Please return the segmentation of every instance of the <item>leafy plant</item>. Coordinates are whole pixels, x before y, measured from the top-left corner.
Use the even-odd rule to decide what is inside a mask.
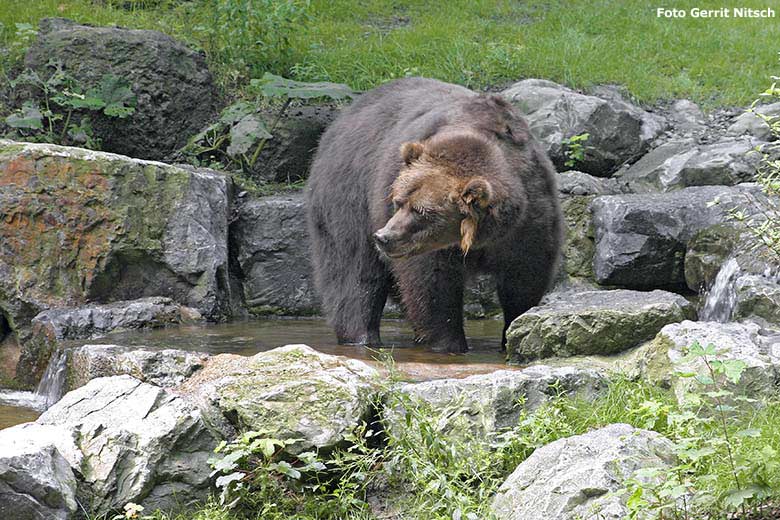
[[[752,399],[737,394],[734,389],[741,379],[747,364],[738,359],[721,359],[715,345],[703,346],[695,342],[678,362],[686,369],[677,373],[678,377],[692,379],[694,386],[688,393],[679,410],[667,413],[678,462],[673,468],[646,468],[638,472],[629,483],[627,504],[631,512],[630,519],[646,518],[647,512],[660,519],[694,519],[713,511],[739,511],[745,518],[749,511],[758,512],[764,502],[774,494],[768,483],[771,479],[767,476],[778,468],[767,468],[765,455],[775,449],[767,446],[759,453],[744,448],[744,443],[749,439],[760,436],[761,432],[753,428],[733,428],[740,420],[740,403],[752,403]],[[717,475],[725,470],[726,475]]]
[[[239,167],[244,173],[251,174],[263,149],[284,117],[292,101],[319,98],[334,100],[341,100],[354,97],[354,92],[345,85],[325,82],[309,83],[294,81],[267,73],[261,78],[251,80],[250,87],[255,96],[254,101],[240,101],[225,108],[216,122],[191,138],[182,153],[198,162],[216,162],[228,169]],[[282,103],[268,124],[263,108],[274,102]]]
[[[584,143],[590,138],[590,133],[582,133],[562,140],[562,143],[566,149],[564,153],[566,157],[565,166],[572,168],[579,162],[584,161],[586,148]]]
[[[198,10],[208,13],[207,22],[196,29],[206,43],[211,59],[232,68],[236,83],[242,83],[241,79],[269,70],[281,73],[287,72],[294,62],[293,48],[290,41],[290,36],[301,29],[308,19],[309,0],[204,0]]]
[[[247,432],[232,442],[219,444],[215,452],[222,456],[209,460],[214,470],[211,476],[217,476],[216,485],[220,492],[219,505],[241,514],[245,512],[266,519],[285,519],[292,515],[315,515],[319,518],[359,518],[370,509],[365,501],[365,490],[370,472],[379,452],[372,452],[367,447],[367,441],[376,433],[364,423],[359,429],[346,439],[352,444],[350,448],[336,451],[330,458],[322,459],[314,450],[291,455],[289,448],[302,439],[278,439],[268,436],[266,432]]]
[[[23,102],[22,107],[5,118],[5,123],[22,137],[26,139],[63,144],[76,144],[94,149],[99,148],[99,141],[93,137],[89,114],[101,113],[109,117],[124,118],[134,114],[136,98],[125,80],[109,74],[103,76],[98,85],[84,91],[63,69],[61,63],[50,63],[53,72],[47,77],[42,77],[36,71],[28,69],[11,81],[11,88],[30,88],[32,98]],[[74,118],[77,113],[80,117]]]

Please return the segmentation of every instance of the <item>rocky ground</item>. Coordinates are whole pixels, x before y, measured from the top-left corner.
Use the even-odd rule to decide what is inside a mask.
[[[508,332],[507,362],[532,366],[518,370],[403,385],[395,389],[440,408],[461,402],[460,412],[441,433],[455,435],[460,427],[487,437],[517,422],[520,400],[529,411],[550,399],[554,389],[593,399],[617,372],[670,387],[681,397],[690,381],[677,378],[671,368],[693,341],[716,344],[726,358],[743,360],[748,368],[737,392],[773,396],[780,382],[780,288],[777,262],[754,248],[749,235],[726,214],[734,206],[749,212],[762,196],[753,181],[758,158],[746,152],[773,139],[764,120],[730,110],[706,115],[685,99],[653,110],[631,104],[610,87],[583,94],[545,80],[526,79],[500,92],[522,112],[560,170],[559,189],[567,225],[567,241],[557,285],[541,304],[517,319]],[[68,345],[115,331],[259,315],[313,315],[320,309],[311,283],[302,193],[257,197],[236,187],[230,175],[218,171],[157,162],[184,144],[155,137],[173,127],[195,131],[215,115],[210,74],[196,54],[152,32],[94,28],[49,21],[25,60],[28,67],[41,67],[43,58],[60,57],[76,74],[110,71],[127,75],[139,95],[138,117],[111,123],[122,143],[104,139],[105,152],[0,139],[0,360],[4,378],[32,388],[41,378],[52,355]],[[250,357],[149,349],[128,350],[120,345],[87,345],[67,350],[63,362],[66,394],[36,421],[0,431],[0,517],[75,519],[78,500],[105,514],[129,502],[163,508],[204,498],[212,489],[206,460],[218,442],[259,427],[282,439],[298,439],[287,447],[290,453],[343,446],[360,422],[379,415],[388,428],[403,428],[404,408],[379,405],[385,386],[378,371],[364,363],[321,354],[304,345],[290,345]],[[638,467],[673,465],[670,442],[657,434],[618,424],[541,447],[514,471],[492,501],[499,519],[536,519],[624,518],[626,497],[615,493]],[[290,124],[277,152],[294,140],[295,161],[269,161],[267,179],[302,178],[322,125],[298,123],[314,116],[305,109]],[[467,293],[466,309],[470,316],[494,316],[499,308],[488,279],[476,279]],[[79,60],[81,47],[111,48],[118,41],[131,46],[121,68],[112,50],[85,66]],[[567,138],[589,133],[575,171],[565,165],[571,159]],[[148,64],[151,50],[178,64],[174,69]],[[780,106],[759,107],[767,115],[780,115]]]

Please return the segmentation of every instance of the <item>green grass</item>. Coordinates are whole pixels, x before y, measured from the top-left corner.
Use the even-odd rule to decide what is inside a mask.
[[[403,75],[424,75],[477,88],[496,87],[521,78],[536,77],[550,79],[577,88],[607,83],[624,85],[637,100],[644,102],[686,97],[708,106],[748,104],[778,71],[777,56],[780,26],[775,19],[664,19],[655,17],[655,3],[637,0],[616,1],[568,0],[452,0],[448,2],[371,0],[311,0],[308,18],[289,34],[290,60],[274,61],[272,71],[304,80],[327,80],[343,82],[361,91]],[[265,63],[237,63],[217,52],[213,32],[208,38],[202,28],[209,23],[211,1],[182,2],[170,0],[144,3],[152,7],[127,10],[111,8],[110,3],[81,0],[0,0],[0,20],[5,28],[4,41],[16,42],[15,23],[36,23],[43,16],[65,16],[84,22],[161,30],[205,49],[222,84],[230,91],[241,85],[250,69],[252,75],[265,68]],[[705,0],[680,0],[674,7],[766,7],[761,0],[722,3]]]

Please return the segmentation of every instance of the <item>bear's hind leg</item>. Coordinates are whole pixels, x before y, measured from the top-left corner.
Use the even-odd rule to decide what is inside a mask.
[[[442,250],[396,261],[393,267],[398,283],[407,318],[412,324],[415,331],[417,341],[428,343],[436,350],[446,350],[450,352],[466,352],[468,348],[463,328],[463,297],[464,269],[462,255],[453,250]]]
[[[366,262],[355,261],[353,265],[354,271],[348,275],[332,281],[333,295],[329,305],[331,309],[331,321],[340,344],[357,344],[371,346],[381,346],[380,331],[380,323],[390,286],[390,278],[385,266],[377,259],[372,258]]]
[[[546,273],[538,273],[533,277],[529,277],[527,273],[510,271],[496,277],[497,294],[503,311],[504,323],[501,347],[506,350],[506,334],[509,327],[516,318],[538,303],[545,293],[548,283]]]

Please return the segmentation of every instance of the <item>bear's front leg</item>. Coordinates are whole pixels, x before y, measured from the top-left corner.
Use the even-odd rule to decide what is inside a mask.
[[[452,352],[466,352],[468,348],[463,328],[463,302],[464,268],[462,254],[455,249],[446,249],[393,261],[393,269],[407,316],[415,331],[417,341],[430,344],[434,349]]]

